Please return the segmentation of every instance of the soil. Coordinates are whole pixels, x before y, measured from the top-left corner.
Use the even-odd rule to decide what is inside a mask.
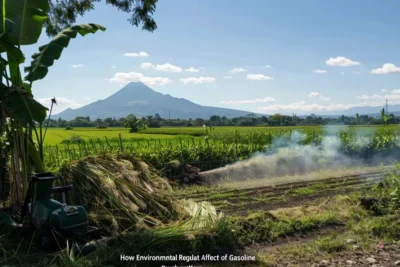
[[[320,179],[312,181],[304,181],[281,184],[275,186],[271,185],[267,186],[253,188],[239,189],[230,189],[218,188],[205,193],[199,193],[186,195],[185,197],[191,198],[196,201],[208,201],[214,204],[218,210],[223,212],[228,215],[234,215],[243,216],[247,215],[249,210],[273,210],[281,208],[286,208],[295,206],[304,205],[317,199],[329,197],[339,194],[348,194],[352,192],[364,192],[380,182],[385,174],[381,172],[372,172],[374,173],[346,176],[338,178],[332,178]],[[307,194],[296,194],[296,189],[309,188],[315,192]]]
[[[380,171],[337,177],[327,177],[323,179],[303,181],[249,188],[238,189],[224,188],[213,188],[209,192],[190,194],[184,196],[200,201],[205,200],[213,203],[226,214],[230,215],[247,216],[249,210],[272,210],[303,205],[312,205],[314,201],[323,198],[328,198],[338,194],[345,195],[354,192],[363,192],[382,181],[385,173]],[[295,255],[286,256],[281,251],[285,246],[296,244],[305,245],[321,237],[335,233],[340,234],[346,230],[344,225],[327,226],[313,232],[280,238],[276,241],[256,244],[247,247],[239,254],[256,255],[269,255],[274,258],[274,263],[267,265],[263,263],[248,263],[221,265],[225,266],[311,266],[316,267],[321,266],[400,266],[400,243],[384,244],[384,248],[378,249],[372,253],[363,251],[353,244],[353,249],[327,256],[323,253],[319,256],[303,255]],[[297,189],[311,189],[310,193],[296,193]]]
[[[258,248],[252,247],[247,249],[247,254],[253,254],[256,252],[264,251],[262,252],[270,251],[277,258],[276,263],[267,265],[270,266],[310,266],[314,267],[353,266],[371,266],[378,267],[400,266],[400,245],[396,242],[391,244],[384,244],[384,248],[380,249],[377,248],[375,252],[366,252],[356,249],[353,251],[347,251],[331,255],[330,258],[321,256],[315,257],[313,258],[308,255],[294,255],[289,258],[279,257],[279,247],[275,246],[260,247]],[[305,243],[308,241],[300,241]],[[307,240],[311,242],[311,239]]]

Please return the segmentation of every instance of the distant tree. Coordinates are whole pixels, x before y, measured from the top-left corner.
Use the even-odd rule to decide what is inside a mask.
[[[160,115],[158,114],[160,113],[156,113],[154,116],[154,119],[158,121],[161,121],[162,119]]]
[[[94,3],[103,2],[102,0],[48,0],[50,5],[48,16],[44,24],[48,36],[53,36],[59,33],[63,29],[70,26],[75,23],[78,16],[84,16],[87,12],[95,9]],[[158,27],[152,16],[155,11],[158,0],[104,0],[105,3],[117,8],[119,10],[130,14],[130,18],[128,20],[131,24],[137,27],[141,24],[143,24],[142,29],[152,32]]]
[[[210,117],[210,121],[214,122],[222,120],[221,119],[221,117],[217,115],[213,115]]]
[[[356,113],[356,121],[358,125],[360,121],[360,117],[359,113]]]
[[[205,121],[204,120],[200,118],[196,118],[195,121],[195,125],[198,126],[203,126],[203,125]]]
[[[113,120],[110,116],[109,118],[106,118],[103,120],[105,125],[112,127],[115,126],[116,122],[114,118]]]
[[[126,118],[121,118],[119,119],[118,120],[118,125],[120,126],[124,126],[126,122]]]
[[[132,114],[128,116],[125,123],[125,127],[130,128],[130,132],[133,133],[137,132],[142,129],[144,129],[146,128],[146,124],[145,117],[143,121],[143,118],[139,120],[137,117]]]
[[[384,107],[381,111],[381,120],[383,125],[387,125],[388,117],[386,114]]]
[[[277,113],[278,114],[275,114],[269,117],[270,122],[271,120],[274,121],[280,121],[284,118],[283,117],[281,114]]]
[[[103,126],[103,120],[101,118],[97,118],[94,122],[96,126]]]
[[[261,116],[261,120],[263,123],[267,123],[268,122],[268,118],[265,116]]]
[[[256,117],[256,115],[254,113],[250,113],[246,115],[246,117],[250,117],[251,118]]]

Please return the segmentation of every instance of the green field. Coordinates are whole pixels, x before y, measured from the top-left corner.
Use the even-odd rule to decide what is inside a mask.
[[[258,152],[273,153],[281,147],[308,145],[317,146],[325,146],[327,141],[338,143],[338,150],[348,156],[369,159],[379,154],[384,156],[396,152],[400,147],[400,137],[398,125],[383,127],[312,126],[306,127],[222,127],[206,128],[194,127],[146,129],[138,133],[131,133],[125,128],[98,129],[94,128],[76,128],[72,130],[68,130],[57,128],[50,128],[47,133],[45,145],[46,166],[50,169],[56,169],[64,163],[105,152],[106,153],[124,152],[143,159],[161,170],[170,162],[176,160],[182,163],[197,163],[202,170],[207,170],[223,166],[237,161],[246,159]]]
[[[69,138],[74,135],[77,135],[86,140],[102,138],[100,139],[118,139],[120,133],[123,140],[132,140],[139,141],[171,139],[184,139],[217,134],[227,134],[236,132],[240,133],[267,132],[274,135],[284,131],[292,131],[297,130],[303,132],[312,132],[319,133],[323,132],[358,131],[367,133],[382,129],[398,132],[400,128],[397,124],[384,127],[378,126],[306,126],[292,127],[288,126],[276,127],[213,127],[210,131],[210,127],[205,128],[201,127],[175,127],[149,128],[138,133],[129,133],[128,128],[108,128],[104,129],[88,128],[75,128],[72,130],[66,130],[63,128],[49,128],[47,133],[45,143],[49,145],[61,144],[62,141]]]
[[[173,136],[168,134],[158,134],[138,133],[129,133],[129,130],[126,128],[109,128],[105,129],[87,128],[75,128],[72,130],[66,130],[63,128],[49,128],[46,137],[45,143],[48,145],[52,145],[61,144],[62,140],[68,139],[75,135],[79,136],[86,140],[95,139],[103,139],[107,138],[111,140],[115,140],[119,138],[120,133],[123,140],[134,140],[138,142],[143,141],[158,139],[166,139],[187,138],[186,134],[177,135]]]

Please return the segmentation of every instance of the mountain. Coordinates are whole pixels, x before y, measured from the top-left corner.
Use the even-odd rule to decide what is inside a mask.
[[[252,112],[231,109],[203,106],[194,103],[183,98],[177,98],[170,95],[157,92],[140,82],[131,82],[114,94],[103,100],[99,100],[77,109],[67,109],[60,113],[52,116],[53,119],[61,118],[65,120],[71,120],[79,116],[89,116],[92,121],[98,118],[104,119],[108,117],[117,118],[125,117],[132,113],[138,117],[153,115],[157,113],[163,118],[181,119],[198,118],[207,119],[213,115],[225,116],[229,118],[244,116]]]
[[[383,106],[376,106],[374,107],[370,106],[354,107],[347,110],[329,111],[325,111],[325,113],[317,113],[313,114],[317,117],[328,118],[335,118],[339,117],[343,115],[351,117],[355,117],[357,113],[360,115],[367,115],[371,117],[380,117],[382,108],[386,109],[385,105],[381,105]],[[400,116],[400,105],[388,105],[389,113],[390,114],[392,114],[396,116]],[[301,115],[298,117],[303,118],[310,116],[310,114],[306,115]],[[290,115],[290,113],[287,114]]]
[[[342,112],[344,115],[353,116],[357,113],[359,113],[361,115],[380,116],[380,111],[381,113],[382,108],[385,108],[385,105],[381,105],[383,106],[369,107],[371,106],[359,107],[354,107]],[[389,113],[393,113],[395,116],[400,115],[400,105],[388,105],[388,107]]]
[[[353,117],[355,117],[357,113],[360,115],[367,115],[371,117],[380,117],[382,108],[386,109],[385,105],[381,105],[383,106],[373,106],[375,107],[370,106],[354,107],[347,110],[343,110],[326,113],[319,115],[321,114],[315,115],[318,117],[329,117],[334,118],[338,117],[342,115]],[[400,116],[400,105],[388,105],[389,114],[392,114],[396,116]],[[306,117],[309,115],[305,115],[303,116],[299,116],[302,117]]]

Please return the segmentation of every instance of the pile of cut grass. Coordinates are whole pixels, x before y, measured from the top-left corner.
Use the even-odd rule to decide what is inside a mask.
[[[142,226],[149,226],[160,225],[182,217],[178,209],[177,204],[173,202],[171,197],[172,189],[167,180],[159,176],[158,172],[144,162],[126,155],[102,155],[104,156],[89,157],[72,163],[60,169],[60,174],[64,179],[63,183],[74,184],[74,190],[68,194],[68,203],[76,205],[83,205],[89,213],[91,219],[98,225],[107,230],[108,234],[114,235],[123,231]]]

